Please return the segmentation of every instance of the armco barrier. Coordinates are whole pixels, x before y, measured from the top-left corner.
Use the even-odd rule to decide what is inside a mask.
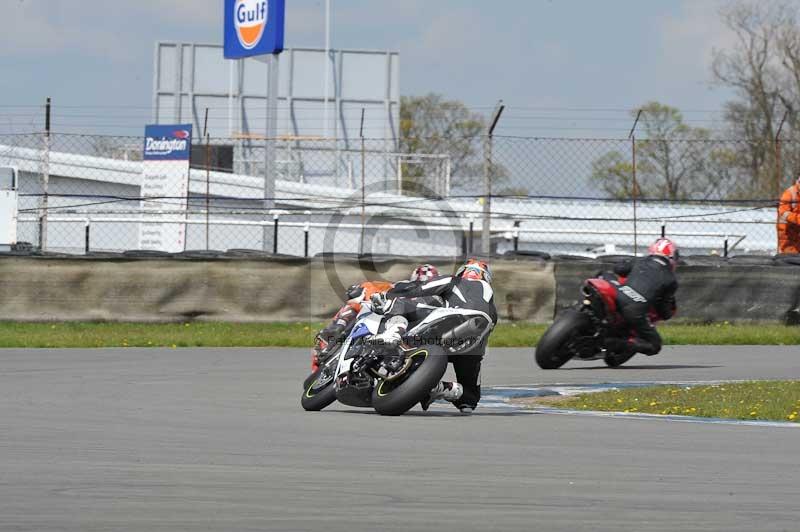
[[[394,280],[405,279],[420,261],[376,258],[297,259],[276,257],[236,257],[226,254],[213,259],[191,256],[158,257],[110,256],[72,258],[61,256],[26,257],[0,256],[0,320],[37,321],[47,320],[170,321],[188,320],[257,322],[323,320],[329,317],[340,307],[344,288],[365,278]],[[541,261],[514,261],[498,260],[493,262],[495,298],[501,318],[541,322],[552,318],[555,300],[555,282],[552,263]],[[455,259],[431,260],[444,273],[452,272],[457,263]]]

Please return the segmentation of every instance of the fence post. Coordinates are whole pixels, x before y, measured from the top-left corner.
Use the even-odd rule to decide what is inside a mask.
[[[513,241],[513,248],[516,253],[518,251],[519,237],[519,233],[520,221],[518,220],[514,222]]]
[[[304,225],[304,256],[306,259],[309,255],[309,232],[310,228],[309,223],[307,220]]]
[[[89,255],[90,251],[90,219],[86,217],[85,222],[85,254]]]
[[[724,246],[723,257],[727,258],[728,257],[729,247],[729,242],[727,237],[726,235],[724,242]]]
[[[493,132],[504,109],[501,99],[495,108],[487,130],[487,136],[485,141],[484,150],[485,163],[483,215],[481,246],[481,252],[486,258],[491,258],[491,206],[493,165],[492,161],[493,141]]]
[[[273,253],[277,255],[278,246],[278,242],[279,220],[279,214],[275,213],[273,216]]]
[[[361,227],[359,245],[359,256],[364,255],[364,248],[363,250],[365,235],[365,141],[363,131],[365,109],[362,107],[361,111],[360,128],[361,150]]]
[[[469,233],[468,252],[471,256],[473,252],[474,230],[474,222],[471,218],[470,220],[469,225]]]
[[[638,241],[637,218],[637,204],[638,186],[636,172],[636,151],[635,130],[642,113],[642,109],[639,109],[633,125],[629,135],[632,145],[632,192],[633,214],[634,249],[634,256],[638,255]]]
[[[40,252],[43,251],[44,234],[43,229],[45,223],[44,214],[40,212],[38,222],[39,228],[38,241]]]
[[[788,110],[785,110],[776,133],[774,146],[775,148],[775,191],[776,197],[780,198],[782,193],[781,186],[782,165],[781,162],[781,141],[780,137],[785,120],[787,116]]]
[[[45,119],[44,147],[42,177],[43,193],[41,205],[42,209],[40,217],[40,232],[39,239],[40,249],[43,253],[47,246],[47,222],[49,203],[48,193],[49,189],[50,136],[51,130],[51,98],[47,97],[46,102]]]
[[[661,228],[661,238],[665,238],[666,230],[666,225],[664,221],[662,221]]]
[[[207,130],[208,118],[208,107],[205,108],[204,128],[203,135],[205,138],[205,159],[206,175],[205,220],[205,238],[206,250],[210,249],[210,184],[210,162],[211,157],[210,150],[210,138]]]

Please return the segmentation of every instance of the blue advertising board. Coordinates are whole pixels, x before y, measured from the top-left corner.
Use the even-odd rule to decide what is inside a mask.
[[[143,157],[144,160],[189,160],[190,156],[192,129],[192,124],[179,124],[175,125],[147,125],[145,129],[145,137]]]
[[[283,50],[284,42],[284,24],[285,0],[224,0],[224,57],[230,59],[237,59],[256,55],[275,54],[279,53]]]

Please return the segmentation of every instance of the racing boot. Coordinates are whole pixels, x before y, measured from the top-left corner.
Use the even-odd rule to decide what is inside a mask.
[[[461,384],[451,382],[441,381],[429,392],[428,396],[420,401],[420,405],[424,411],[427,411],[432,403],[439,399],[443,399],[450,402],[455,402],[463,395],[463,388]]]

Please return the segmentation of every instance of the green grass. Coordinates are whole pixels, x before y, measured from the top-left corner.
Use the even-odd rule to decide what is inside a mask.
[[[626,412],[738,419],[743,420],[764,420],[800,422],[800,381],[753,381],[749,382],[694,386],[660,386],[629,388],[620,390],[584,394],[551,404],[563,408],[582,410]]]
[[[318,322],[286,323],[270,323],[266,324],[217,322],[159,323],[72,322],[42,323],[0,322],[0,347],[187,347],[194,346],[217,347],[311,347],[315,333],[324,325]],[[693,325],[671,324],[660,328],[667,344],[678,345],[694,344],[702,345],[800,345],[800,327],[788,327],[774,324],[742,325],[721,324],[709,325]],[[490,347],[530,347],[536,345],[547,326],[527,323],[500,323],[490,337]]]
[[[271,323],[267,324],[216,322],[158,323],[74,322],[42,323],[0,322],[0,347],[308,347],[312,346],[315,333],[322,327],[322,323]]]

